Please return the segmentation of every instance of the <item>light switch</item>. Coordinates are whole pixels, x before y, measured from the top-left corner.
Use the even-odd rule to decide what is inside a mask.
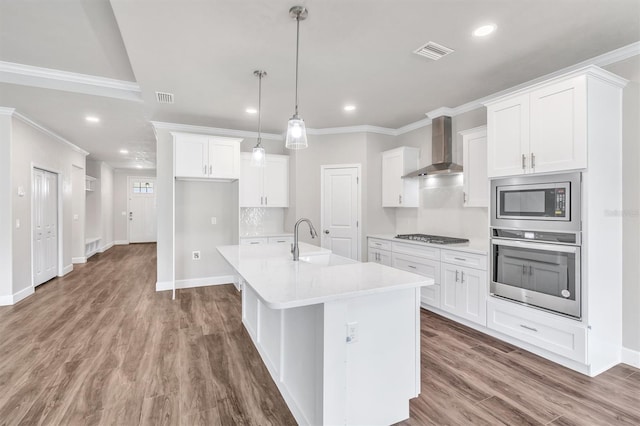
[[[126,211],[122,211],[121,214],[122,216],[126,216],[127,214],[127,212]]]
[[[217,217],[211,217],[211,223],[212,225],[216,225],[217,223]]]
[[[16,219],[16,229],[19,229],[21,225],[20,220],[18,219]]]
[[[74,214],[73,216],[73,220],[75,221],[79,220],[79,216],[78,214]]]
[[[24,197],[25,195],[25,191],[23,186],[18,186],[17,191],[17,195],[20,197]]]

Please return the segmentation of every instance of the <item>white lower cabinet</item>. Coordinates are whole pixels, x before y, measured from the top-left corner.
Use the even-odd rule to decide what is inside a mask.
[[[267,244],[268,242],[268,238],[266,237],[255,237],[251,238],[241,238],[240,240],[240,244],[243,245],[250,245]]]
[[[240,238],[240,244],[243,245],[273,244],[288,244],[293,243],[293,236],[286,236],[270,237],[244,237]]]
[[[385,250],[375,249],[369,248],[368,255],[368,261],[378,263],[387,266],[392,266],[391,252]]]
[[[487,327],[507,335],[565,357],[586,364],[586,353],[587,331],[585,326],[575,321],[520,305],[491,298],[488,303]]]
[[[488,292],[488,285],[486,269],[486,256],[471,254],[448,250],[442,250],[441,279],[441,301],[440,308],[464,319],[486,326],[486,300]]]
[[[419,274],[434,279],[435,284],[431,286],[426,286],[421,288],[421,302],[430,306],[440,308],[440,263],[439,259],[440,249],[429,247],[422,247],[399,243],[394,243],[393,247],[394,251],[392,255],[392,266],[399,269]],[[405,254],[409,252],[413,254]]]

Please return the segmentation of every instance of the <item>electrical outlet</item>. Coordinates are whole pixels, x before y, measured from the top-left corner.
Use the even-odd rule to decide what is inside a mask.
[[[192,260],[200,260],[201,256],[201,255],[200,251],[193,251],[192,254]]]
[[[350,322],[352,323],[347,323],[347,330],[346,341],[348,344],[355,343],[357,342],[359,338],[358,327],[358,323],[356,322]]]

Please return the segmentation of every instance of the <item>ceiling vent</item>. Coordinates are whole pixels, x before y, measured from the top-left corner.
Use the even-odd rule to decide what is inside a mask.
[[[430,41],[424,45],[414,51],[415,54],[426,57],[433,60],[438,60],[443,57],[455,51],[454,50]]]
[[[160,92],[155,92],[156,94],[156,98],[158,103],[165,104],[173,104],[174,102],[174,96],[172,93]]]

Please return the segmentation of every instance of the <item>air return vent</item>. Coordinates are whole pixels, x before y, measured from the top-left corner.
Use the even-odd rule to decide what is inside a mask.
[[[424,45],[414,51],[415,54],[426,57],[433,60],[437,60],[455,51],[451,49],[430,41]]]
[[[167,104],[173,104],[174,102],[174,96],[172,93],[162,92],[155,92],[156,94],[156,98],[158,103]]]

